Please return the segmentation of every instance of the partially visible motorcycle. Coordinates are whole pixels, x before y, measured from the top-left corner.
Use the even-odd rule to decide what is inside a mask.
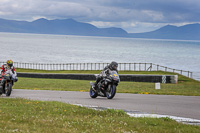
[[[0,79],[3,80],[4,80],[4,82],[2,86],[0,86],[0,95],[5,94],[7,95],[5,96],[10,96],[11,95],[12,87],[14,84],[15,79],[16,75],[16,74],[17,73],[13,74],[12,70],[7,70],[4,74],[0,75]]]
[[[90,97],[92,98],[96,98],[97,96],[108,97],[106,98],[111,99],[115,96],[118,83],[120,82],[120,79],[118,73],[115,71],[111,71],[110,70],[109,75],[106,76],[100,81],[99,82],[97,85],[97,87],[94,87],[94,85],[92,81],[90,83],[91,86],[90,91]]]

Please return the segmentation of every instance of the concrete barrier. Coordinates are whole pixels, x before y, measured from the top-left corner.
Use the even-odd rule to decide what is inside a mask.
[[[166,83],[177,83],[178,81],[178,75],[143,75],[125,74],[120,74],[120,80],[123,81],[141,82],[150,82],[157,83],[155,82]],[[62,74],[44,73],[20,73],[19,71],[18,76],[19,77],[37,78],[42,78],[59,79],[68,79],[85,80],[95,80],[96,78],[95,74]]]

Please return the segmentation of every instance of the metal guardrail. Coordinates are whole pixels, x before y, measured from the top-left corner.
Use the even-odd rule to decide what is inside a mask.
[[[41,70],[101,70],[106,66],[110,64],[111,63],[61,63],[57,64],[43,63],[28,63],[14,62],[15,69],[16,68],[30,69]],[[118,70],[121,71],[164,71],[176,73],[192,78],[193,74],[192,72],[188,71],[181,70],[177,69],[170,68],[165,66],[157,65],[159,64],[147,63],[118,63]],[[0,62],[1,67],[6,62]]]

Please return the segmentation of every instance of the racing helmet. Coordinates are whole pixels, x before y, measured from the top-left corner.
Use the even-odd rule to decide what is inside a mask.
[[[110,65],[113,70],[117,70],[118,64],[117,62],[113,61],[113,63],[112,61]]]
[[[13,61],[11,60],[7,60],[7,65],[11,68],[13,65]]]

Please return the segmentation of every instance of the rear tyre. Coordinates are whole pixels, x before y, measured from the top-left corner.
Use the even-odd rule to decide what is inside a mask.
[[[0,87],[0,95],[2,95],[3,91],[3,87],[1,85]]]
[[[90,96],[91,98],[95,98],[99,95],[98,94],[96,91],[95,92],[91,86],[90,91]]]
[[[116,92],[116,85],[112,85],[109,87],[108,88],[106,92],[106,97],[109,99],[111,99],[115,96]]]
[[[6,96],[10,96],[12,88],[12,84],[10,83],[8,83],[5,88],[5,92]]]

